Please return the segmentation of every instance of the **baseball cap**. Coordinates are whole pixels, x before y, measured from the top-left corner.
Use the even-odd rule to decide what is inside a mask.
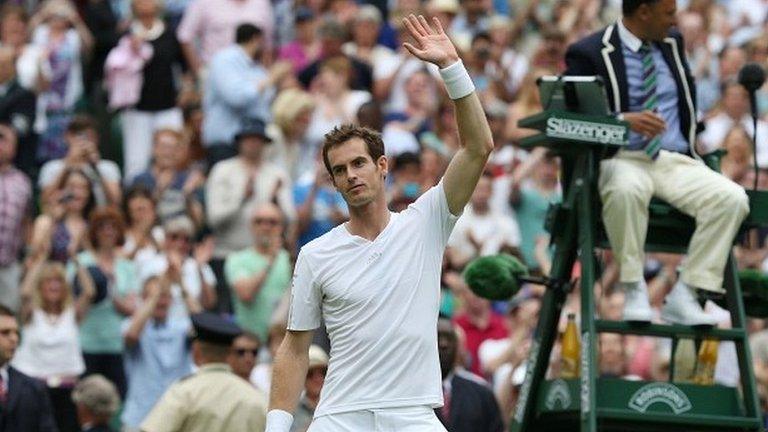
[[[309,349],[309,368],[320,367],[328,367],[329,358],[325,351],[319,346],[312,344]]]
[[[242,127],[235,136],[235,141],[239,141],[242,137],[249,136],[257,136],[263,139],[266,143],[271,143],[272,139],[267,135],[266,130],[266,125],[264,121],[258,118],[253,118],[245,120]]]

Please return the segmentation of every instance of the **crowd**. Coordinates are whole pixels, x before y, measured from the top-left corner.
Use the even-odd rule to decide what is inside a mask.
[[[435,68],[411,56],[401,45],[407,36],[401,19],[414,12],[437,17],[458,47],[483,103],[496,145],[491,160],[450,239],[443,267],[440,333],[442,361],[466,382],[448,386],[446,400],[484,401],[449,405],[440,415],[450,431],[478,430],[476,419],[489,419],[487,430],[500,431],[511,416],[525,372],[525,360],[538,314],[543,287],[527,286],[509,302],[491,302],[473,295],[461,277],[462,268],[475,257],[505,252],[518,256],[534,272],[546,275],[550,267],[549,237],[543,225],[549,204],[561,200],[559,160],[543,149],[525,150],[518,143],[533,132],[517,127],[517,121],[542,109],[535,83],[539,76],[563,73],[566,46],[619,17],[620,1],[574,0],[373,0],[369,3],[343,0],[5,0],[0,11],[0,302],[17,316],[22,335],[11,366],[45,384],[58,431],[75,431],[94,418],[110,419],[113,427],[136,430],[171,384],[194,370],[188,339],[191,314],[205,309],[230,317],[246,332],[234,341],[227,358],[234,372],[266,395],[270,387],[270,361],[284,336],[294,261],[300,247],[347,219],[347,207],[332,185],[319,150],[325,133],[341,123],[356,123],[381,132],[393,170],[387,180],[390,209],[401,211],[439,180],[459,142],[451,104]],[[750,189],[754,183],[753,158],[757,161],[760,188],[768,188],[768,91],[758,91],[757,158],[753,155],[748,93],[735,81],[739,69],[750,60],[768,67],[768,2],[757,0],[680,0],[677,21],[696,82],[699,116],[705,128],[697,142],[701,153],[723,150],[722,173]],[[668,375],[670,343],[660,339],[605,334],[600,337],[600,371],[604,375],[663,380]],[[322,387],[330,346],[320,330],[310,353],[310,371],[294,426],[306,428]],[[680,255],[650,254],[644,267],[655,311],[676,280]],[[596,286],[599,313],[607,319],[620,319],[624,294],[615,288],[618,272],[610,251],[600,252],[603,274]],[[768,408],[768,328],[761,319],[750,321],[754,365],[761,393]],[[751,233],[735,249],[739,267],[768,271],[767,233]],[[736,387],[739,373],[732,344],[722,343],[715,381]],[[81,407],[92,389],[105,394],[93,412]],[[564,309],[579,314],[578,293],[572,294]],[[549,374],[557,376],[559,363],[555,354]]]

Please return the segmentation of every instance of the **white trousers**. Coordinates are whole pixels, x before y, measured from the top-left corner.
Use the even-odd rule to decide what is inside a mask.
[[[432,408],[425,406],[412,407],[364,410],[333,414],[319,417],[314,419],[307,432],[446,432],[446,430],[435,414]]]
[[[178,107],[155,112],[126,109],[122,114],[123,150],[124,180],[127,184],[136,176],[147,169],[151,158],[154,134],[158,129],[169,128],[181,131],[183,127],[183,113]]]
[[[696,219],[696,229],[690,242],[681,277],[682,281],[691,286],[710,291],[723,292],[722,285],[724,268],[737,230],[749,211],[748,199],[743,188],[725,177],[709,169],[703,162],[684,155],[662,150],[654,162],[643,151],[620,151],[615,157],[601,161],[598,187],[603,205],[603,219],[608,237],[620,266],[620,282],[639,282],[643,276],[644,251],[648,222],[648,208],[652,195],[657,197]]]

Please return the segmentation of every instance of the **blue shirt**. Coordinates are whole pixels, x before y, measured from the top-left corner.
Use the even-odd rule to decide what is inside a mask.
[[[137,345],[126,349],[124,356],[124,365],[127,378],[128,390],[121,419],[126,426],[138,428],[159,399],[172,383],[190,373],[192,364],[187,339],[190,329],[190,322],[186,319],[174,319],[170,318],[161,325],[150,318],[145,325]],[[123,335],[130,324],[130,318],[123,323]]]
[[[241,128],[242,122],[249,118],[259,118],[268,123],[270,119],[270,105],[275,92],[274,88],[268,87],[261,91],[257,90],[260,83],[267,79],[268,73],[266,69],[249,57],[238,44],[223,49],[214,56],[209,64],[209,72],[205,85],[203,100],[203,110],[205,114],[203,122],[203,144],[207,146],[218,144],[231,144],[235,135]]]
[[[678,105],[677,85],[660,49],[652,43],[652,54],[657,75],[657,113],[662,117],[666,124],[666,128],[661,137],[662,149],[675,152],[684,153],[689,152],[689,144],[681,132]],[[642,62],[643,53],[638,52],[643,42],[634,35],[619,21],[618,25],[627,76],[630,112],[638,112],[643,111],[642,103],[644,94],[642,82],[643,67]],[[629,150],[641,150],[649,140],[636,132],[630,132]]]

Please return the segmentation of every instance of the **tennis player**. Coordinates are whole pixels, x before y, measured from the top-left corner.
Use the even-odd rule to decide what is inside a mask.
[[[301,248],[295,269],[287,334],[278,351],[274,363],[266,432],[288,432],[293,419],[290,413],[296,406],[305,382],[308,366],[308,352],[313,332],[324,320],[330,337],[331,347],[329,368],[309,432],[445,432],[433,409],[443,405],[441,375],[436,334],[439,305],[441,265],[445,246],[456,221],[469,199],[493,149],[491,133],[482,107],[471,80],[452,43],[435,18],[431,24],[422,16],[405,18],[405,26],[415,42],[403,44],[409,52],[420,59],[438,66],[449,96],[454,101],[461,146],[452,159],[442,180],[401,213],[389,212],[384,188],[388,164],[380,134],[365,128],[348,125],[337,127],[326,135],[323,150],[324,162],[335,186],[349,206],[350,220]]]

